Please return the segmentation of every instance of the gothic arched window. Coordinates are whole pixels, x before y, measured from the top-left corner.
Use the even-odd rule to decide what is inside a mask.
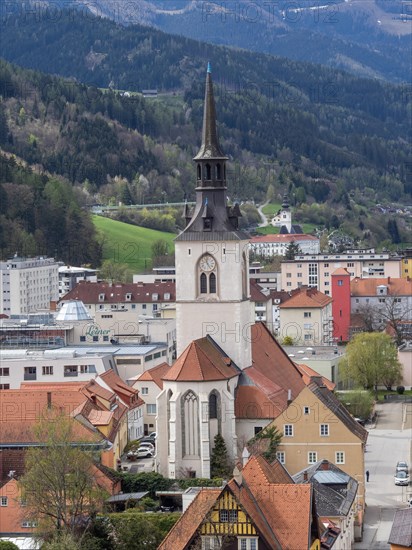
[[[202,273],[200,276],[200,293],[205,294],[207,293],[207,277],[205,273]]]
[[[197,179],[200,180],[201,178],[201,167],[199,164],[197,167]]]
[[[196,395],[193,391],[189,390],[182,398],[182,446],[183,456],[199,456],[199,420],[198,399]]]
[[[211,393],[209,397],[209,419],[217,419],[218,417],[217,397],[216,393]]]
[[[211,273],[209,277],[209,292],[215,294],[217,290],[216,289],[216,277],[215,273]]]

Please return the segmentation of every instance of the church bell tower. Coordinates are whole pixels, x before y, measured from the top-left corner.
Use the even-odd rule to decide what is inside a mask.
[[[195,157],[197,182],[196,193],[196,204],[192,213],[186,205],[184,215],[187,227],[176,237],[175,246],[176,265],[177,351],[178,357],[193,340],[210,335],[241,369],[251,366],[251,350],[250,331],[253,320],[253,312],[249,296],[249,270],[248,251],[249,235],[238,228],[238,220],[241,215],[239,205],[227,206],[226,163],[228,159],[222,151],[218,140],[211,68],[209,63],[207,70],[201,147]]]

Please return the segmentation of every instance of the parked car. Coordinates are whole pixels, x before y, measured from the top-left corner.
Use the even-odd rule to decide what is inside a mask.
[[[156,442],[155,438],[150,436],[145,436],[140,440],[140,444],[147,443],[149,443],[153,445],[154,446]]]
[[[409,473],[408,465],[406,461],[398,461],[398,462],[396,466],[396,472],[405,471],[403,472]]]
[[[397,471],[395,475],[395,485],[408,486],[409,484],[409,476],[407,472],[403,471]]]
[[[157,432],[151,432],[148,436],[148,437],[156,439],[157,437]]]
[[[133,459],[142,458],[149,458],[154,456],[154,450],[147,447],[140,447],[136,450],[132,450],[127,453],[127,458],[133,460]]]

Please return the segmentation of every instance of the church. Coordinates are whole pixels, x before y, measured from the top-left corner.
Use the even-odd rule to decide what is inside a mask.
[[[235,393],[241,371],[252,365],[251,328],[254,323],[254,314],[250,300],[249,287],[248,234],[238,228],[238,220],[241,214],[238,205],[232,206],[227,205],[226,164],[228,159],[222,151],[218,139],[211,69],[209,63],[207,71],[201,147],[195,157],[197,182],[194,212],[185,209],[186,227],[177,237],[175,243],[176,279],[177,360],[163,379],[163,388],[157,403],[158,457],[160,472],[171,478],[189,474],[198,477],[210,477],[210,458],[214,437],[219,431],[225,439],[229,454],[233,459],[238,455],[235,416]]]
[[[195,157],[197,184],[194,211],[185,208],[186,227],[175,239],[177,359],[171,367],[165,365],[157,401],[157,440],[156,471],[169,478],[196,477],[209,478],[211,473],[211,459],[216,433],[223,435],[230,460],[238,461],[246,444],[260,431],[270,425],[284,434],[276,457],[293,474],[322,459],[344,466],[345,471],[360,482],[358,508],[361,513],[364,507],[364,455],[367,433],[354,419],[333,393],[334,384],[308,368],[293,362],[263,323],[255,323],[249,284],[248,234],[239,229],[240,207],[227,205],[226,164],[228,159],[221,149],[218,138],[211,70],[209,65],[207,70],[201,147]]]

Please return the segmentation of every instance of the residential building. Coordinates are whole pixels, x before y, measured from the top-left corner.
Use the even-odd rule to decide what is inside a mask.
[[[61,303],[73,300],[79,300],[83,302],[93,318],[98,311],[103,311],[106,313],[120,311],[123,315],[129,310],[134,316],[136,322],[140,315],[147,317],[160,317],[163,306],[175,303],[175,284],[171,282],[159,283],[107,283],[103,282],[93,283],[86,281],[80,281],[73,290],[66,294]]]
[[[58,269],[59,285],[59,294],[58,298],[61,299],[70,291],[81,281],[97,282],[97,270],[89,268],[69,266],[67,265],[60,265]]]
[[[306,468],[292,477],[296,484],[311,484],[314,496],[314,504],[317,516],[322,524],[326,526],[333,524],[333,530],[338,532],[335,542],[332,546],[333,550],[347,550],[353,547],[355,540],[355,525],[358,482],[335,465],[327,460],[322,460]],[[329,542],[326,536],[320,540],[327,547],[325,543]]]
[[[37,312],[41,310],[49,310],[50,303],[58,300],[58,263],[52,258],[39,257],[37,258],[23,258],[16,256],[4,262],[0,262],[0,314],[11,315],[23,315]]]
[[[252,280],[250,282],[250,300],[254,306],[255,321],[264,321],[271,329],[273,326],[273,315],[272,300],[271,296],[267,290],[266,291],[260,288],[258,284]]]
[[[320,243],[319,238],[311,235],[303,234],[283,234],[273,234],[253,236],[250,240],[250,249],[256,256],[265,258],[265,259],[277,256],[285,256],[288,248],[292,244],[297,245],[301,253],[306,254],[318,254],[320,250]]]
[[[137,390],[144,400],[145,404],[143,410],[144,436],[156,430],[157,402],[157,397],[163,388],[163,382],[162,377],[165,376],[171,367],[167,363],[163,363],[146,371],[142,374],[127,380]]]
[[[275,548],[290,548],[294,550],[320,550],[320,536],[318,523],[312,507],[312,492],[311,485],[295,485],[290,477],[278,463],[271,465],[261,457],[251,457],[242,470],[235,468],[234,477],[222,488],[209,488],[198,491],[193,501],[176,523],[161,544],[158,550],[186,550],[195,546],[204,549],[226,548],[230,550],[271,550]]]
[[[412,276],[412,248],[407,248],[401,252],[401,274],[400,276],[405,278],[409,277],[410,279]]]
[[[140,283],[146,284],[149,283],[162,283],[169,282],[176,283],[175,266],[166,266],[164,267],[153,267],[151,273],[137,274],[133,274],[133,283],[137,284]]]
[[[366,250],[351,250],[338,254],[311,254],[297,255],[294,260],[284,260],[281,265],[281,273],[282,289],[287,290],[293,289],[303,285],[313,286],[327,295],[331,295],[331,275],[337,268],[345,268],[349,272],[351,279],[355,277],[371,278],[390,277],[400,277],[401,265],[399,256],[393,256],[388,253],[375,253],[374,249]]]
[[[308,372],[313,371],[311,376],[317,374],[330,381],[339,388],[342,382],[339,376],[339,365],[345,353],[345,346],[308,346],[310,347],[282,345],[282,347],[288,356],[298,367],[301,371],[303,377],[301,367],[307,370]]]
[[[284,301],[279,305],[280,317],[280,327],[279,334],[283,340],[287,336],[291,337],[295,345],[331,345],[333,336],[332,298],[320,292],[315,288],[302,287],[292,294],[290,298]]]
[[[408,277],[404,278],[391,278],[393,277],[370,279],[361,279],[357,277],[352,280],[350,285],[351,301],[351,309],[352,313],[362,313],[365,307],[373,308],[377,313],[382,312],[381,317],[381,322],[384,323],[392,317],[401,321],[412,321],[412,279]]]

